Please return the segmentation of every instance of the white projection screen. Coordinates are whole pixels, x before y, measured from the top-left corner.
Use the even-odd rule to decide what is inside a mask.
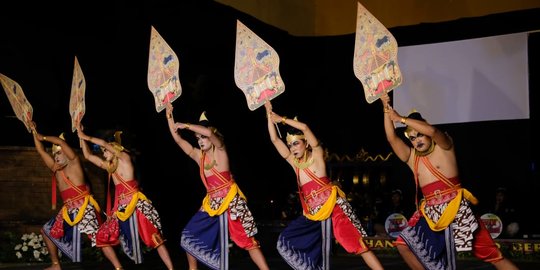
[[[403,76],[403,82],[401,86],[393,90],[393,103],[396,110],[406,116],[413,108],[421,113],[427,121],[433,124],[444,124],[500,120],[529,119],[529,100],[527,44],[528,32],[456,41],[421,45],[399,47],[398,60]]]

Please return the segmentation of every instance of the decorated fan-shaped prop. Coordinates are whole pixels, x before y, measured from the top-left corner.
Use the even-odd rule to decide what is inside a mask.
[[[179,59],[172,49],[161,36],[153,26],[151,30],[147,78],[147,84],[154,97],[156,110],[158,112],[162,111],[166,106],[166,104],[171,103],[181,95],[182,91],[179,76]]]
[[[84,75],[78,61],[77,56],[75,58],[72,81],[71,87],[71,91],[69,107],[69,112],[71,116],[72,128],[72,132],[75,132],[81,121],[85,113],[85,93],[86,83]]]
[[[398,64],[397,57],[398,45],[394,37],[385,26],[381,23],[364,7],[358,2],[356,33],[353,66],[355,75],[360,81],[364,89],[365,97],[368,103],[372,103],[382,95],[398,87],[402,82],[402,76]]]
[[[32,130],[32,125],[33,109],[31,105],[28,100],[27,100],[21,87],[19,84],[8,77],[0,73],[0,81],[2,85],[15,114],[17,118],[23,122],[29,132],[33,131]]]
[[[235,60],[234,75],[236,86],[243,91],[246,97],[249,109],[253,111],[263,105],[267,100],[271,100],[285,91],[285,86],[279,72],[279,57],[276,51],[263,40],[239,21],[237,21],[237,31]]]

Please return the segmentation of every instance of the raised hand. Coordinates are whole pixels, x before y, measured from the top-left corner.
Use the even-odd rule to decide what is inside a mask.
[[[264,105],[267,113],[268,114],[272,112],[272,106],[270,101],[266,101]]]
[[[173,108],[172,104],[171,103],[167,103],[166,106],[166,114],[165,114],[168,119],[171,118],[172,118]]]
[[[387,108],[388,110],[390,105],[390,101],[391,101],[389,96],[388,93],[382,94],[380,98],[383,104],[383,106],[386,113]]]

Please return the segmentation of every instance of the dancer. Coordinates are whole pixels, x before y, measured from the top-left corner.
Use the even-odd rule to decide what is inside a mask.
[[[229,168],[229,159],[222,136],[215,128],[211,126],[204,112],[199,120],[199,124],[175,123],[173,116],[173,106],[169,103],[166,108],[166,115],[171,135],[180,148],[199,165],[201,179],[207,190],[207,195],[204,199],[201,207],[184,228],[181,238],[181,245],[186,251],[189,265],[189,269],[197,269],[197,259],[212,269],[228,269],[228,236],[241,248],[248,251],[251,258],[260,270],[270,269],[260,248],[260,244],[255,238],[257,231],[256,223],[247,205],[246,198],[234,180]],[[189,130],[195,133],[199,148],[193,146],[181,136],[178,130]]]
[[[410,219],[408,227],[404,229],[396,240],[396,244],[399,252],[411,269],[455,269],[456,251],[471,251],[477,258],[491,263],[498,269],[512,270],[518,268],[509,260],[504,258],[482,222],[474,214],[471,208],[471,204],[476,204],[477,200],[469,191],[461,187],[453,141],[449,135],[430,124],[417,111],[404,118],[391,107],[389,94],[384,94],[381,98],[384,110],[384,124],[386,137],[396,155],[401,161],[405,162],[414,173],[416,185],[421,189],[424,199]],[[396,134],[394,122],[400,122],[406,126],[405,135],[408,140],[409,145]]]
[[[94,199],[86,182],[82,165],[78,156],[64,139],[62,133],[60,137],[52,136],[44,136],[38,132],[35,123],[33,123],[32,130],[35,146],[37,151],[46,165],[53,173],[52,183],[53,209],[56,205],[56,185],[60,192],[64,205],[55,217],[50,220],[42,227],[41,232],[49,253],[52,264],[47,270],[57,270],[61,269],[58,251],[59,250],[74,262],[81,262],[81,254],[82,234],[86,234],[90,240],[92,247],[96,246],[96,234],[101,221],[99,213],[100,207]],[[109,246],[100,247],[106,258],[114,265],[115,269],[123,269],[118,259],[113,248]],[[43,145],[43,141],[52,143],[52,154],[47,153]]]
[[[112,179],[115,187],[114,206],[111,207],[110,195],[107,191],[107,210],[108,220],[99,228],[97,246],[105,246],[116,245],[120,242],[125,254],[137,264],[142,263],[141,241],[149,248],[157,249],[158,254],[168,269],[174,268],[162,236],[160,216],[150,201],[138,188],[138,183],[135,178],[134,169],[131,158],[127,150],[121,145],[121,130],[114,133],[114,141],[108,142],[102,139],[89,136],[85,134],[80,126],[78,132],[83,153],[86,159],[109,173],[108,190],[110,186],[110,180]],[[104,159],[92,153],[86,141],[100,146],[103,153]],[[105,238],[99,238],[100,232]]]
[[[281,116],[273,112],[271,104],[268,100],[265,105],[268,121],[268,128],[270,139],[281,156],[289,163],[296,173],[300,199],[303,209],[303,215],[290,222],[279,236],[277,247],[280,254],[293,269],[329,269],[330,265],[329,258],[331,243],[331,231],[339,243],[347,252],[360,255],[370,269],[384,269],[378,259],[362,239],[367,235],[354,211],[340,188],[333,184],[327,176],[323,150],[314,134],[306,124],[296,120]],[[278,137],[275,122],[290,126],[290,130],[286,135],[287,145]]]

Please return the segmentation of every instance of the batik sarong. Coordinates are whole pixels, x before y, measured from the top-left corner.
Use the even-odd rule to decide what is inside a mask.
[[[438,181],[425,185],[422,189],[424,199],[415,213],[408,223],[408,227],[404,229],[396,240],[396,245],[406,244],[426,269],[456,270],[455,260],[457,251],[472,251],[475,256],[487,262],[501,260],[502,256],[483,224],[474,214],[470,206],[471,203],[477,203],[476,198],[467,190],[461,187],[458,177],[449,178],[441,174],[430,162],[428,158],[416,156],[415,161],[415,172],[419,162],[423,162],[433,175],[437,177]]]
[[[71,187],[61,192],[61,196],[64,202],[64,205],[57,215],[49,220],[41,229],[44,233],[58,248],[65,255],[74,262],[82,262],[81,248],[82,242],[81,234],[86,234],[90,240],[92,246],[96,246],[95,237],[100,221],[98,211],[100,209],[97,203],[89,193],[86,185],[76,186],[71,185]]]
[[[316,270],[329,269],[329,261],[332,242],[331,235],[332,230],[331,223],[331,219],[327,219],[323,221],[313,221],[308,219],[304,216],[300,216],[290,223],[280,234],[278,238],[277,247],[278,252],[289,265],[296,270]]]
[[[336,186],[331,184],[327,177],[319,178],[307,168],[303,171],[313,180],[301,186],[298,182],[304,215],[291,222],[279,235],[277,246],[278,251],[285,261],[295,270],[330,269],[330,255],[332,235],[347,252],[354,254],[360,254],[370,250],[362,239],[367,235],[350,204],[344,198],[345,194]]]
[[[399,241],[403,241],[416,256],[426,269],[435,270],[440,270],[455,269],[455,257],[456,255],[454,243],[454,238],[452,234],[452,230],[449,228],[436,232],[431,229],[424,218],[416,216],[417,221],[414,226],[410,226],[401,231]]]
[[[210,217],[207,212],[202,211],[198,211],[191,219],[182,231],[181,240],[181,246],[184,250],[209,267],[209,268],[217,270],[222,269],[228,269],[228,219],[227,221],[228,211],[218,216]]]
[[[119,182],[115,187],[114,213],[119,222],[120,234],[120,243],[123,250],[126,255],[137,264],[143,263],[142,248],[140,243],[144,243],[148,248],[156,248],[164,243],[162,236],[160,216],[156,209],[143,193],[139,191],[137,181],[134,180],[126,181],[117,174],[115,175]]]
[[[214,168],[211,169],[213,174],[209,176],[204,175],[203,169],[201,167],[201,178],[207,190],[207,194],[203,201],[201,209],[195,214],[182,231],[181,240],[181,247],[187,252],[212,269],[228,269],[228,241],[229,237],[239,247],[243,249],[248,250],[260,247],[259,242],[253,237],[257,232],[256,224],[250,211],[247,205],[246,199],[237,185],[232,178],[230,172],[219,172]]]

